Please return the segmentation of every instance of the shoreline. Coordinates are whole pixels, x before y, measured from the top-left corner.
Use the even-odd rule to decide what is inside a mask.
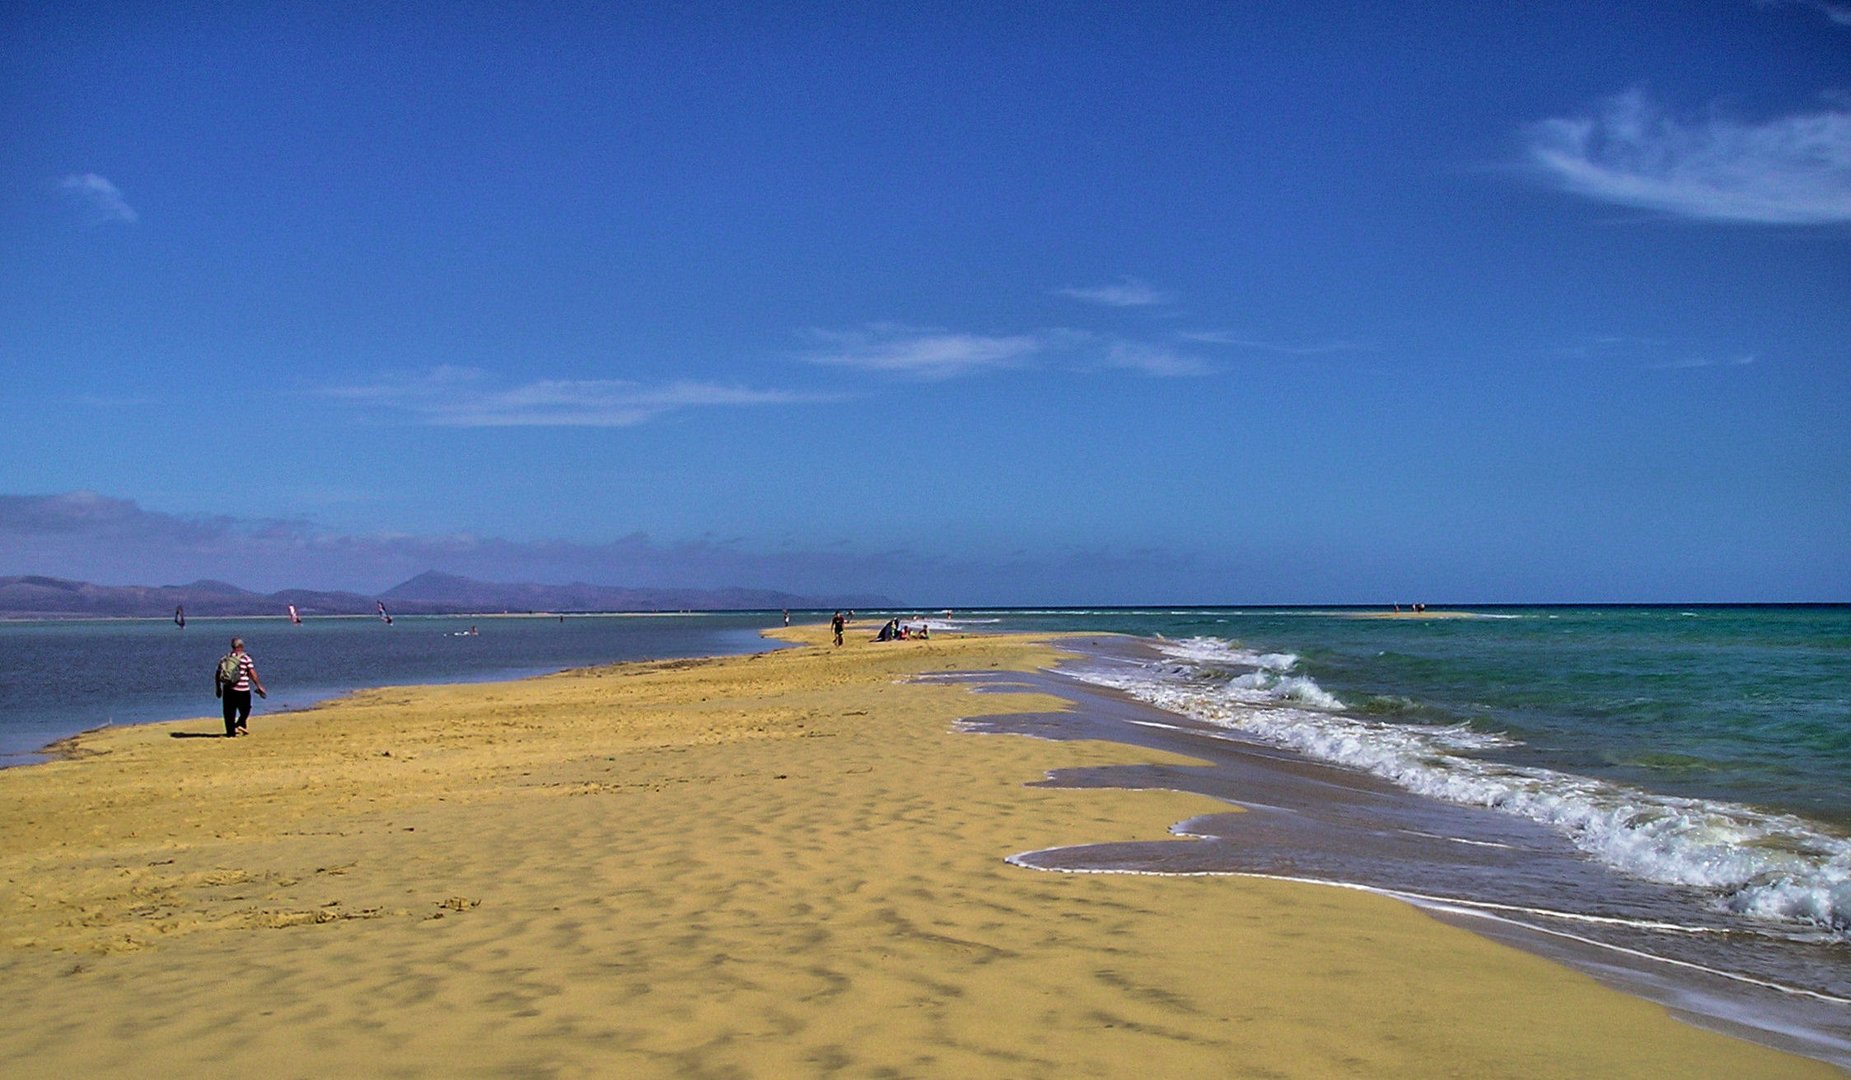
[[[1029,678],[1038,690],[1073,702],[1072,711],[974,721],[971,730],[1057,740],[1100,740],[1179,755],[1196,763],[1188,767],[1111,766],[1060,770],[1041,783],[1052,786],[1186,792],[1220,800],[1223,810],[1171,823],[1163,840],[1071,845],[1012,854],[1011,864],[1050,873],[1256,878],[1367,892],[1415,907],[1431,917],[1591,975],[1605,984],[1671,1009],[1690,1023],[1837,1065],[1851,1066],[1851,1024],[1846,1023],[1842,996],[1713,964],[1720,959],[1670,952],[1650,931],[1680,929],[1638,913],[1627,919],[1609,871],[1591,865],[1578,885],[1587,895],[1609,897],[1591,910],[1503,884],[1493,859],[1459,860],[1458,851],[1522,849],[1530,882],[1553,879],[1541,867],[1565,854],[1571,864],[1584,861],[1546,831],[1489,810],[1434,800],[1373,776],[1266,743],[1154,706],[1122,691],[1062,677],[1059,668]],[[1093,636],[1072,643],[1090,662],[1101,639]]]
[[[141,688],[144,702],[119,719],[112,708],[107,719],[93,713],[79,722],[32,723],[0,729],[0,771],[55,759],[72,739],[112,729],[179,722],[216,716],[219,703],[189,690],[184,697],[176,697],[171,686]],[[564,662],[509,659],[505,662],[444,672],[418,671],[395,679],[367,671],[361,680],[337,678],[296,683],[274,695],[259,711],[262,715],[277,716],[311,710],[366,690],[393,685],[449,685],[509,682],[547,676],[588,664],[584,659]],[[406,632],[423,633],[432,625],[467,623],[554,622],[558,616],[492,615],[408,615],[400,618]],[[38,619],[29,621],[44,626],[72,626],[79,622],[106,627],[147,625],[165,636],[167,618],[135,618]],[[585,620],[684,619],[679,613],[610,613],[567,615],[567,621],[582,624]],[[305,618],[306,629],[374,623],[377,617],[337,615]],[[232,625],[259,623],[288,625],[287,617],[202,616],[196,622]],[[780,644],[756,635],[749,651],[776,649]],[[708,655],[731,655],[731,647],[710,642]],[[223,640],[205,647],[206,653],[222,651]],[[222,633],[223,627],[201,627],[208,634]],[[726,616],[737,613],[695,613]]]
[[[905,1075],[1066,1076],[1088,1064],[1109,1074],[1224,1075],[1248,1067],[1285,1075],[1838,1076],[1829,1066],[1700,1030],[1566,968],[1436,921],[1395,900],[1280,882],[1031,873],[1003,861],[1012,853],[1077,844],[1164,839],[1166,825],[1228,806],[1185,792],[1050,788],[1041,780],[1055,770],[1190,760],[1118,743],[975,736],[958,729],[962,717],[1055,712],[1071,706],[1025,687],[981,695],[937,676],[988,670],[1003,682],[1053,665],[1058,639],[944,634],[927,641],[826,647],[812,626],[765,635],[811,648],[577,669],[521,681],[364,690],[302,712],[260,715],[249,740],[180,738],[216,719],[109,728],[71,740],[86,755],[0,771],[0,807],[17,826],[1,837],[0,1054],[14,1075],[244,1074],[279,1058],[310,1074],[571,1072],[598,1075],[899,1073]]]

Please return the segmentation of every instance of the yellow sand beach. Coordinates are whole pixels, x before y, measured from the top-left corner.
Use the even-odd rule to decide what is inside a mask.
[[[252,739],[183,738],[220,729],[216,718],[83,735],[65,759],[0,773],[0,1072],[12,1077],[184,1076],[895,1077],[1790,1077],[1839,1075],[1833,1068],[1697,1029],[1574,972],[1439,923],[1375,895],[1249,879],[1047,874],[1005,864],[1007,854],[1061,844],[1162,837],[1171,822],[1220,806],[1191,795],[1027,787],[1052,768],[1160,758],[1129,747],[957,732],[957,717],[1064,707],[1036,693],[978,695],[962,685],[908,681],[923,673],[1045,666],[1054,645],[1009,636],[827,646],[817,630],[793,631],[803,647],[764,655],[589,669],[515,683],[376,690],[300,714],[256,716]]]

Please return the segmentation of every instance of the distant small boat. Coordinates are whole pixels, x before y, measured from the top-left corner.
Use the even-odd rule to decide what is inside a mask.
[[[177,606],[173,620],[178,627],[184,628],[186,623],[183,606]]]
[[[302,621],[296,609],[295,605],[291,604],[287,606],[290,621],[295,625],[300,625]]]

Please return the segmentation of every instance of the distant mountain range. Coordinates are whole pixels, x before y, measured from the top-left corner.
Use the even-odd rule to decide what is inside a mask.
[[[849,607],[893,608],[891,599],[875,595],[808,597],[778,591],[729,588],[715,590],[611,587],[578,583],[562,585],[488,583],[433,571],[421,574],[375,597],[340,591],[287,590],[263,595],[221,581],[203,580],[180,586],[108,586],[41,576],[0,577],[0,618],[87,617],[167,617],[180,607],[190,616],[282,615],[293,604],[302,616],[372,614],[382,601],[393,614],[453,614],[751,610]]]

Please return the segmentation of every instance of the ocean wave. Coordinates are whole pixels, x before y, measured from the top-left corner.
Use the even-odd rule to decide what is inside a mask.
[[[1159,639],[1159,648],[1165,655],[1176,659],[1210,665],[1249,666],[1268,671],[1281,672],[1289,671],[1299,663],[1299,656],[1289,653],[1262,653],[1247,649],[1222,639],[1210,637],[1193,637],[1179,640]]]
[[[1561,833],[1588,855],[1634,878],[1707,890],[1718,909],[1841,940],[1851,940],[1851,839],[1827,834],[1803,819],[1731,803],[1666,796],[1553,770],[1498,762],[1475,755],[1519,744],[1507,737],[1458,725],[1401,724],[1347,713],[1343,702],[1294,669],[1298,659],[1290,654],[1262,653],[1216,639],[1159,642],[1167,662],[1074,668],[1066,672],[1082,681],[1113,687],[1152,705],[1327,761],[1365,771],[1420,795],[1497,810],[1530,819]]]

